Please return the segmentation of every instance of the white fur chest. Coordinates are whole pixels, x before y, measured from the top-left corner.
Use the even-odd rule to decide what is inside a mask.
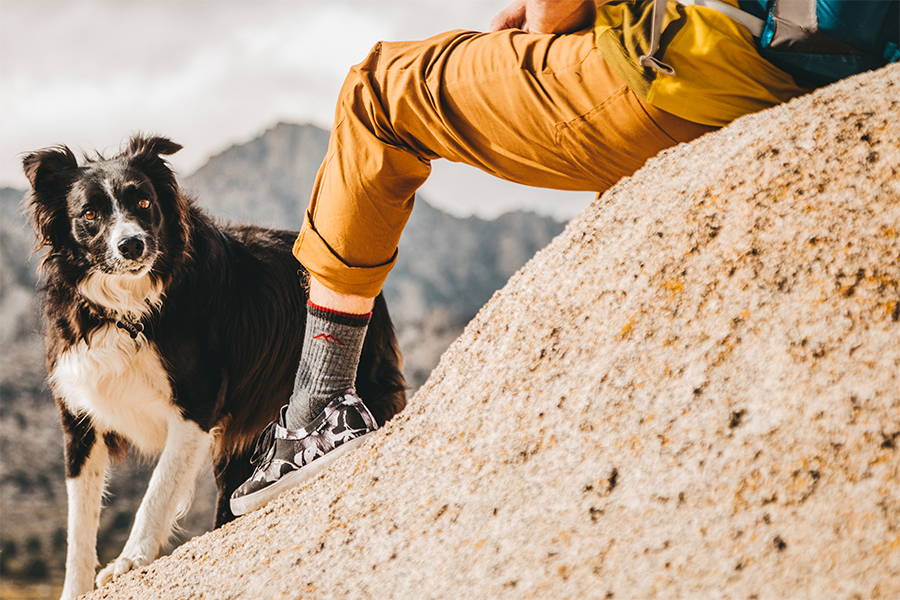
[[[173,402],[170,382],[156,348],[141,335],[136,340],[110,323],[98,329],[90,336],[90,346],[82,341],[73,346],[60,355],[50,376],[50,383],[74,415],[88,414],[100,432],[114,432],[126,438],[143,453],[149,454],[159,452],[165,444],[168,423],[173,416],[180,416],[180,412]]]

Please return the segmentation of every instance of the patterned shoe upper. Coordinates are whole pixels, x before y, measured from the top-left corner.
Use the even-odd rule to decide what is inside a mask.
[[[333,399],[316,419],[305,428],[290,430],[283,425],[286,406],[282,408],[280,419],[270,423],[259,437],[251,461],[256,467],[249,479],[236,490],[232,497],[237,498],[256,492],[272,484],[288,473],[299,469],[341,445],[377,429],[378,425],[361,398],[354,393],[348,392]]]

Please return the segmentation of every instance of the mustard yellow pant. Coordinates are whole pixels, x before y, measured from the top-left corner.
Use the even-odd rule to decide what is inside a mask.
[[[413,207],[415,192],[430,175],[430,161],[441,158],[472,165],[496,176],[527,185],[566,190],[604,191],[666,147],[695,138],[711,129],[664,112],[642,102],[612,70],[594,45],[593,30],[564,35],[541,35],[511,30],[487,34],[467,31],[450,32],[417,42],[378,43],[363,61],[352,68],[341,90],[327,154],[318,172],[308,209],[293,253],[315,278],[336,292],[371,297],[377,295],[396,260],[399,237]]]

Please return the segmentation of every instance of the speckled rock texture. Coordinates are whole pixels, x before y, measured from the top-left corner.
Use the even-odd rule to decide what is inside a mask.
[[[91,598],[733,598],[896,599],[900,591],[900,65],[854,78],[777,108],[743,118],[726,129],[665,152],[600,198],[494,296],[451,348],[402,416],[326,474],[259,511],[191,542],[145,569],[121,577]]]

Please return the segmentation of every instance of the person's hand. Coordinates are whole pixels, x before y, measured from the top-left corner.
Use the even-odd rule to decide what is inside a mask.
[[[525,29],[526,4],[526,0],[512,0],[514,1],[493,18],[490,24],[490,31],[498,31],[506,29]]]
[[[490,31],[518,28],[531,33],[567,33],[581,29],[590,25],[595,15],[595,0],[514,0],[493,19],[490,25]]]

